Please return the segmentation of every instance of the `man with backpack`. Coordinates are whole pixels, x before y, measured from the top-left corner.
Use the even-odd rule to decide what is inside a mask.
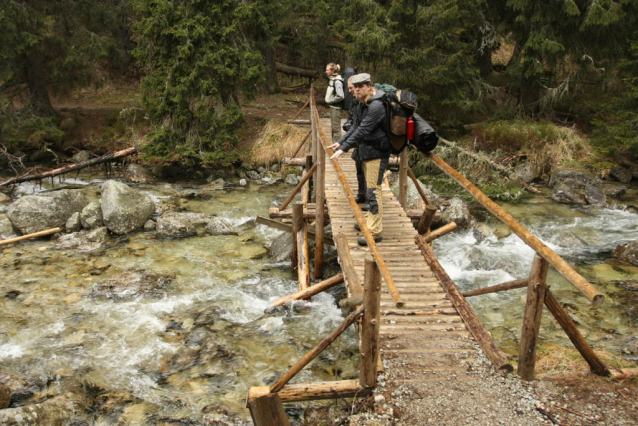
[[[365,217],[367,226],[370,230],[375,242],[382,242],[382,214],[383,210],[381,186],[384,174],[387,168],[390,155],[390,139],[388,129],[387,111],[383,101],[384,91],[375,88],[372,84],[370,74],[362,73],[352,77],[351,81],[354,87],[355,98],[362,103],[357,118],[348,132],[337,142],[328,147],[336,150],[330,159],[335,159],[351,149],[356,147],[359,153],[359,157],[363,163],[367,188],[366,193],[370,208]],[[358,245],[367,246],[367,241],[361,236],[358,240]],[[357,222],[354,227],[360,231]]]
[[[370,206],[366,199],[366,183],[363,165],[363,161],[360,159],[358,150],[355,148],[352,153],[352,158],[355,162],[357,182],[357,194],[355,197],[355,201],[359,204],[363,204],[360,209],[363,211],[368,211]],[[354,98],[354,87],[352,81],[354,74],[347,78],[347,93],[351,98],[349,103],[347,94],[345,102],[349,105],[347,122],[344,123],[343,130],[347,132],[352,126],[354,121],[360,121],[359,115],[360,115],[361,102]]]

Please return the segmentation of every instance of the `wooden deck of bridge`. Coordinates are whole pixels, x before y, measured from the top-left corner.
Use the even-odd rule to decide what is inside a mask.
[[[387,380],[409,382],[440,380],[453,377],[458,380],[471,379],[467,363],[478,356],[477,345],[446,293],[440,282],[431,271],[415,241],[417,231],[389,187],[383,184],[383,241],[377,245],[399,292],[405,304],[397,309],[387,286],[382,285],[380,341],[381,353]],[[342,233],[347,236],[351,257],[362,282],[364,271],[364,260],[371,250],[357,245],[357,238],[363,234],[354,229],[355,218],[348,200],[331,162],[327,160],[325,183],[326,198],[333,236]],[[338,159],[350,187],[356,191],[356,176],[355,163],[346,153]],[[323,119],[321,124],[325,134],[329,134],[329,122]]]

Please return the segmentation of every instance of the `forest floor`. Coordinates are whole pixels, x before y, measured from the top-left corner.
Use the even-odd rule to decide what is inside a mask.
[[[589,374],[585,369],[543,374],[542,368],[538,368],[539,377],[532,382],[524,382],[514,375],[506,376],[496,371],[483,359],[472,364],[473,380],[457,380],[454,376],[442,381],[403,384],[383,381],[383,374],[373,395],[347,404],[340,403],[307,410],[304,425],[424,425],[428,424],[447,425],[530,425],[549,424],[572,425],[638,425],[638,379],[613,380]],[[70,142],[74,146],[90,149],[113,137],[117,139],[126,134],[142,138],[145,130],[143,119],[133,114],[133,119],[127,116],[126,111],[136,111],[140,104],[136,89],[123,96],[121,88],[106,89],[95,92],[79,93],[73,98],[55,103],[68,121]],[[240,148],[248,150],[257,142],[260,131],[269,119],[284,124],[295,115],[307,97],[306,93],[292,93],[270,96],[261,96],[242,105],[245,113],[246,121]]]

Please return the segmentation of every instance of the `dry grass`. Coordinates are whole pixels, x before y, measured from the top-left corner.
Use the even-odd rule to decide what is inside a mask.
[[[492,63],[495,65],[500,65],[507,66],[514,52],[515,47],[514,43],[509,44],[503,41],[498,49],[492,52]]]
[[[269,165],[279,162],[285,157],[289,157],[293,155],[308,132],[309,128],[279,122],[272,120],[267,122],[253,146],[251,152],[250,157],[247,161],[250,166]],[[301,156],[310,141],[308,140],[305,147],[300,150],[299,156]]]
[[[544,344],[539,349],[537,353],[536,366],[536,374],[550,374],[568,371],[571,372],[590,372],[589,366],[576,349],[572,347],[565,347],[555,344]],[[595,349],[594,352],[609,368],[633,368],[636,366],[626,360],[603,349]]]

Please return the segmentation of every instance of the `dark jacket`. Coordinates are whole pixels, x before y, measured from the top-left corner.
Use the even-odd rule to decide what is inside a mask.
[[[351,149],[357,147],[359,154],[359,158],[364,161],[388,158],[390,157],[390,140],[387,128],[387,112],[382,99],[384,92],[378,89],[374,96],[368,100],[367,104],[360,104],[358,112],[354,118],[353,126],[349,130],[339,141],[341,151],[347,152]]]

